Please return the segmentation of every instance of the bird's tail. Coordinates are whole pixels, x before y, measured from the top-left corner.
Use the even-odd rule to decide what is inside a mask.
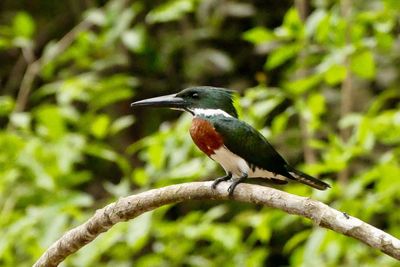
[[[285,165],[286,169],[291,176],[290,178],[312,187],[320,190],[324,190],[331,187],[330,186],[330,185],[320,180],[302,172],[288,165]]]

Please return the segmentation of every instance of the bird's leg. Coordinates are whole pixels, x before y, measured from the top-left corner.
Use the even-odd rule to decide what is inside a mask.
[[[232,196],[233,192],[237,185],[247,179],[248,175],[247,173],[243,173],[241,177],[236,180],[235,179],[229,187],[228,190],[229,196]]]
[[[225,176],[217,178],[218,179],[215,179],[212,185],[212,188],[215,189],[218,184],[223,181],[226,181],[232,178],[232,176],[231,172],[228,172]]]

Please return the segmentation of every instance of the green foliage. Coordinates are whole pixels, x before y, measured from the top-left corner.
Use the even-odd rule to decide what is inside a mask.
[[[396,236],[400,236],[400,214],[398,210],[400,183],[400,132],[398,26],[400,6],[398,0],[374,0],[362,4],[354,0],[350,17],[343,16],[339,1],[311,1],[311,11],[304,23],[295,7],[268,2],[206,1],[129,1],[111,0],[102,5],[95,1],[45,3],[40,12],[25,0],[18,3],[5,2],[6,15],[0,17],[0,51],[3,65],[0,71],[0,209],[0,266],[30,266],[44,250],[69,229],[82,223],[99,208],[123,196],[174,183],[210,179],[222,174],[222,169],[196,149],[187,133],[191,120],[190,115],[160,110],[129,110],[130,100],[175,92],[191,84],[206,84],[228,87],[242,91],[239,115],[263,133],[290,162],[312,175],[326,177],[333,187],[323,193],[295,183],[278,189],[316,199],[364,220]],[[313,226],[310,221],[275,210],[230,202],[193,202],[164,207],[118,225],[66,260],[67,266],[398,266],[393,259],[345,236]],[[315,154],[316,161],[307,162],[304,146],[308,146]],[[349,175],[345,181],[337,182],[337,174],[347,169]],[[22,96],[27,84],[31,85],[25,106]],[[350,96],[343,94],[349,82],[354,90]],[[343,113],[345,102],[352,102],[350,109]]]

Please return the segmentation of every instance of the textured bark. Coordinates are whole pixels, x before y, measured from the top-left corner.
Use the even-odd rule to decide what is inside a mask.
[[[220,183],[216,189],[211,189],[212,182],[194,182],[169,186],[122,198],[116,202],[96,211],[95,215],[83,224],[66,233],[49,248],[34,265],[35,267],[44,266],[56,266],[67,257],[95,239],[100,234],[108,230],[118,222],[130,220],[145,212],[159,207],[168,204],[192,200],[232,200],[266,206],[283,210],[290,214],[294,214],[311,219],[317,225],[354,238],[372,247],[380,250],[393,258],[400,260],[400,240],[354,217],[349,216],[322,203],[311,199],[294,195],[272,188],[248,184],[240,184],[235,190],[234,195],[228,198],[227,189],[230,183],[226,182]]]

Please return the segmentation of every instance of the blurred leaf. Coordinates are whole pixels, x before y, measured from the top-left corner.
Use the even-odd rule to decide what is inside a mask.
[[[103,145],[99,143],[92,143],[94,144],[89,144],[85,146],[84,151],[89,155],[91,155],[107,161],[113,162],[117,164],[119,168],[123,171],[125,175],[129,175],[128,174],[130,170],[130,166],[126,159],[114,151]]]
[[[284,86],[289,92],[293,94],[298,95],[302,94],[308,91],[314,87],[318,84],[319,84],[322,78],[320,75],[310,75],[310,76],[300,79],[294,81],[286,82]]]
[[[27,130],[30,128],[31,118],[31,114],[26,112],[21,112],[17,113],[11,114],[10,121],[15,127],[22,129]]]
[[[148,183],[149,179],[149,178],[146,172],[143,168],[136,168],[132,173],[132,181],[139,186],[143,187],[144,186]]]
[[[235,248],[241,236],[241,231],[240,233],[239,229],[232,225],[227,224],[229,225],[215,225],[208,228],[206,233],[209,238],[213,239],[221,243],[226,249],[231,250]]]
[[[275,40],[275,37],[273,33],[269,30],[263,27],[256,27],[247,31],[242,35],[243,39],[256,45],[257,45],[270,41]]]
[[[62,136],[65,132],[65,123],[63,118],[58,107],[49,105],[44,105],[36,110],[35,115],[38,122],[37,131],[44,136],[48,136],[52,138],[58,138]]]
[[[341,65],[338,65],[334,64],[326,71],[324,76],[325,80],[328,84],[333,86],[336,85],[341,82],[345,79],[347,74],[347,70],[345,66]]]
[[[134,117],[131,115],[125,115],[127,116],[123,116],[115,120],[111,125],[109,131],[112,135],[114,135],[131,126],[135,121]]]
[[[134,52],[140,53],[144,52],[145,46],[145,41],[146,35],[145,28],[142,26],[136,26],[136,27],[130,30],[123,33],[122,36],[122,41],[127,48]]]
[[[192,79],[196,79],[206,74],[212,76],[217,76],[222,74],[231,72],[234,68],[234,64],[230,56],[223,51],[215,49],[205,48],[199,50],[186,59],[185,64],[185,73],[188,77]]]
[[[288,36],[289,37],[302,39],[304,32],[304,26],[302,20],[301,20],[299,15],[297,9],[293,8],[290,8],[286,14],[285,14],[282,27],[287,30]]]
[[[149,233],[152,225],[152,212],[148,212],[141,215],[137,218],[136,219],[131,221],[128,226],[128,230],[127,241],[129,246],[132,247],[133,251],[139,251],[145,246],[146,242],[149,237]]]
[[[352,56],[351,61],[351,70],[360,77],[363,78],[367,79],[371,79],[375,77],[376,70],[374,58],[372,52],[368,50],[364,50],[364,51],[359,52]]]
[[[269,70],[276,68],[283,64],[290,59],[296,56],[300,48],[297,44],[286,44],[288,45],[283,45],[274,51],[270,54],[265,65],[265,68]]]
[[[14,18],[13,23],[13,31],[16,37],[24,37],[30,39],[33,35],[35,31],[35,23],[33,19],[28,13],[21,11],[22,12],[18,12]]]
[[[321,94],[317,93],[311,95],[310,96],[307,102],[307,105],[310,109],[314,116],[318,116],[324,113],[325,111],[325,99]]]
[[[97,116],[94,120],[91,125],[91,133],[97,138],[101,139],[105,137],[107,135],[109,127],[110,122],[110,118],[106,115],[102,114],[102,115]]]
[[[283,251],[287,254],[291,253],[294,249],[300,245],[300,244],[308,239],[310,235],[310,230],[307,230],[300,232],[293,236],[285,245],[283,249]]]
[[[325,39],[321,36],[326,36],[328,33],[329,24],[327,20],[328,16],[326,10],[322,9],[315,9],[307,18],[306,23],[305,28],[306,26],[306,32],[309,37],[317,36],[317,39],[320,40]]]
[[[13,110],[15,103],[13,98],[9,96],[0,96],[0,116],[3,116],[7,115]]]
[[[148,13],[145,20],[149,23],[156,23],[172,21],[180,19],[184,15],[193,11],[195,1],[191,0],[170,0],[157,7]]]
[[[159,110],[134,110],[134,118],[128,105],[134,94],[137,99],[176,92],[185,87],[204,84],[227,87],[239,92],[244,96],[235,103],[243,120],[260,130],[286,159],[310,174],[327,177],[333,188],[326,191],[314,191],[300,184],[290,183],[284,189],[289,192],[319,200],[376,225],[395,236],[400,234],[398,206],[400,164],[398,16],[400,11],[398,0],[372,0],[364,4],[352,4],[350,18],[343,17],[343,4],[338,1],[309,1],[308,16],[303,23],[293,0],[271,5],[262,2],[197,0],[133,1],[109,0],[78,4],[71,1],[48,1],[38,7],[25,3],[31,15],[17,10],[27,1],[2,1],[3,15],[0,27],[1,71],[0,124],[0,266],[31,266],[48,245],[74,226],[82,223],[99,208],[124,196],[180,182],[202,180],[223,175],[223,169],[200,152],[187,134],[192,120],[191,115]],[[131,266],[133,260],[136,266],[264,266],[268,265],[313,266],[398,266],[395,260],[358,242],[336,233],[315,228],[310,221],[281,212],[240,203],[204,201],[192,201],[163,207],[129,222],[119,224],[65,261],[65,266]],[[339,87],[350,71],[353,75],[353,87],[359,89],[352,96],[352,110],[346,115],[341,110],[343,94]],[[12,113],[21,83],[32,84],[23,113]],[[41,66],[32,82],[23,77],[31,51]],[[303,164],[302,140],[309,144],[317,156],[313,164]],[[346,168],[350,169],[347,184],[335,183],[336,174]],[[309,140],[303,140],[304,125],[300,127],[302,116],[311,135]],[[342,129],[349,130],[349,138],[342,139]]]
[[[106,24],[107,18],[106,20],[106,16],[103,11],[104,10],[98,9],[90,9],[92,10],[88,10],[85,15],[86,15],[86,20],[87,20],[96,25],[101,26]]]

